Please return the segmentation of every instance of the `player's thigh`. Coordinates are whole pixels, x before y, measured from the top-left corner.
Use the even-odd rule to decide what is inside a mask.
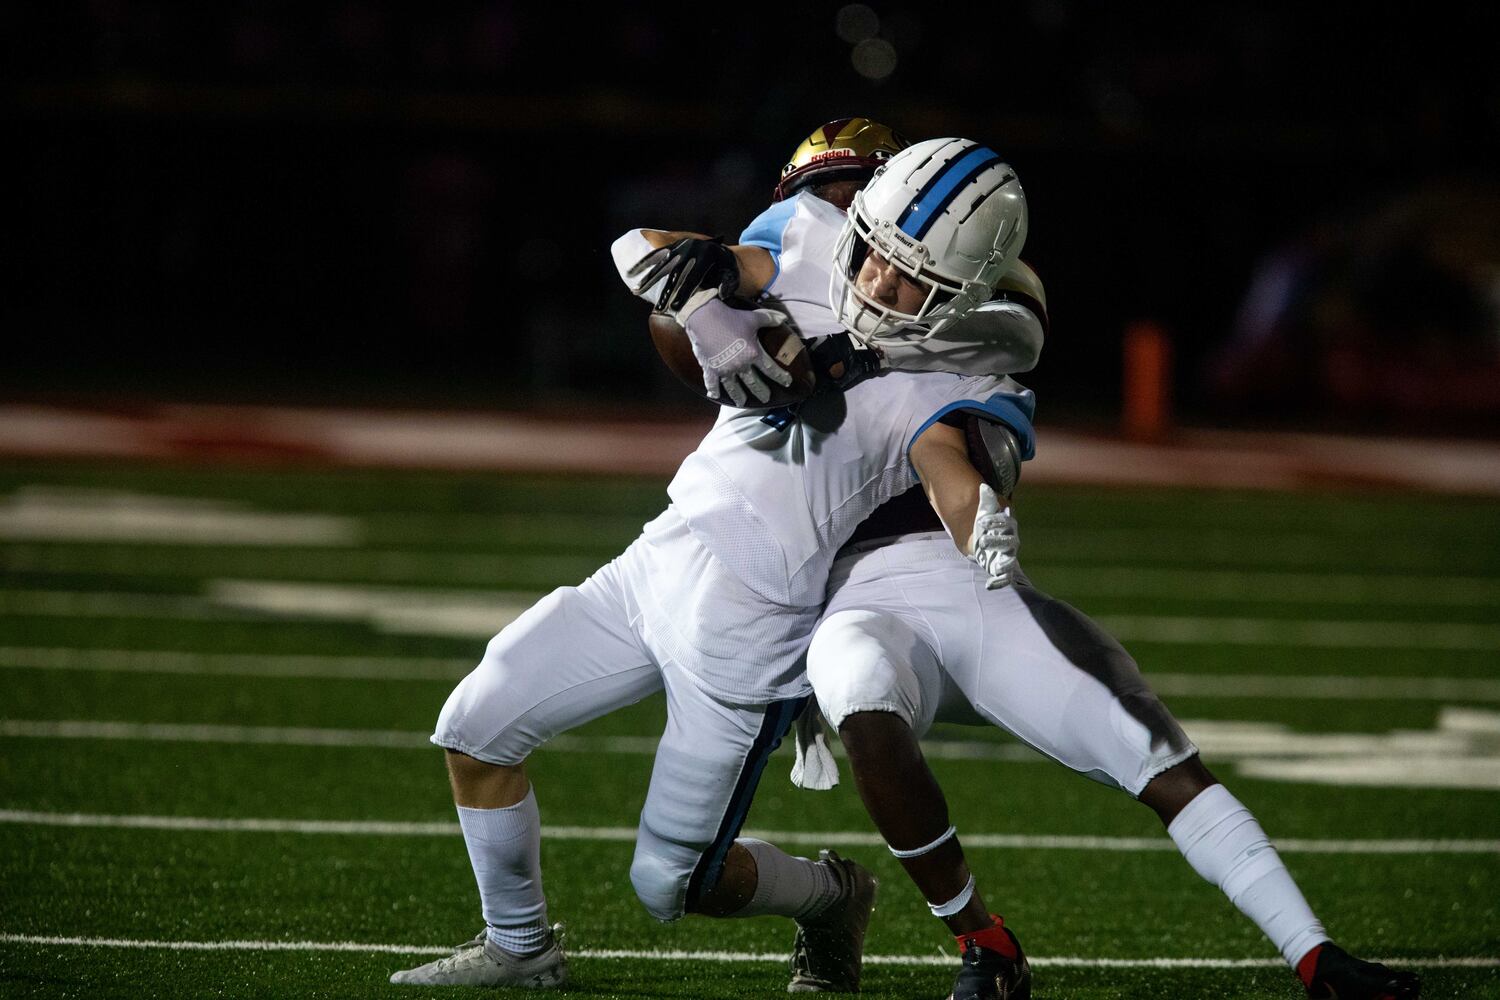
[[[816,629],[807,657],[808,677],[823,715],[835,729],[855,712],[880,711],[896,714],[918,733],[927,731],[944,685],[936,655],[916,624],[886,606],[869,607],[847,607],[825,616]]]
[[[631,876],[638,897],[652,915],[664,921],[682,916],[693,900],[709,892],[717,882],[725,855],[741,829],[766,763],[794,720],[805,699],[778,702],[763,706],[725,704],[695,685],[670,664],[666,668],[668,720],[654,760],[648,791],[642,812]]]
[[[976,603],[983,626],[979,641],[955,650],[960,662],[953,665],[952,676],[980,714],[1066,766],[1136,795],[1153,776],[1197,752],[1179,725],[1149,687],[1132,658],[1117,641],[1081,612],[1023,583],[996,591],[976,590]]]
[[[515,764],[553,736],[661,690],[661,674],[633,631],[628,606],[614,585],[610,566],[577,587],[558,588],[520,616],[491,640],[480,663],[453,691],[442,709],[433,742],[493,764]]]

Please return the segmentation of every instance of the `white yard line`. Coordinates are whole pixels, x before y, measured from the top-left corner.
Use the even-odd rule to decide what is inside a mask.
[[[0,719],[0,737],[48,739],[102,739],[153,742],[174,742],[375,748],[432,749],[427,732],[412,730],[374,730],[309,727],[273,727],[208,724],[143,723],[107,720],[32,720]],[[660,738],[653,736],[590,737],[564,734],[549,740],[545,749],[550,752],[654,755]],[[1042,759],[1026,747],[1010,743],[931,741],[926,755],[937,758],[972,760],[1029,761]]]
[[[290,620],[364,621],[385,632],[481,639],[488,638],[532,604],[536,596],[500,591],[425,591],[366,585],[223,580],[210,582],[207,596],[0,590],[0,616],[128,617],[201,619],[234,618],[279,622]],[[1197,616],[1099,615],[1095,621],[1123,641],[1171,644],[1276,646],[1289,648],[1400,649],[1488,652],[1500,651],[1500,625],[1470,623],[1374,620],[1366,621]]]
[[[209,581],[207,591],[214,604],[291,619],[361,620],[386,633],[451,636],[477,639],[490,637],[530,608],[543,595],[531,593],[413,589],[332,584],[231,580]]]
[[[496,578],[536,580],[535,587],[549,588],[559,582],[578,582],[608,560],[597,556],[462,550],[457,551],[357,548],[324,549],[250,548],[167,548],[112,544],[103,546],[50,543],[16,542],[0,547],[0,571],[39,572],[101,576],[192,578],[227,577],[295,582],[376,583],[391,586],[494,587]]]
[[[105,575],[193,577],[215,575],[278,577],[293,581],[310,573],[315,579],[326,579],[333,564],[344,578],[394,584],[481,585],[494,578],[502,561],[508,575],[545,580],[569,580],[592,571],[602,561],[583,556],[362,548],[325,551],[264,545],[211,552],[118,546],[102,551],[98,546],[13,544],[0,551],[0,569]],[[1339,604],[1426,607],[1492,607],[1500,603],[1500,579],[1482,576],[1443,576],[1401,572],[1352,573],[1240,569],[1210,570],[1154,565],[1144,552],[1134,562],[1101,562],[1109,553],[1080,551],[1069,554],[1059,543],[1042,550],[1044,557],[1025,565],[1029,575],[1043,589],[1069,599],[1114,598],[1326,605]],[[1155,536],[1140,543],[1144,550],[1176,552],[1183,548],[1180,540],[1168,545]],[[1072,538],[1076,530],[1056,528],[1061,539]]]
[[[419,657],[188,653],[175,651],[99,649],[56,647],[0,647],[0,668],[116,673],[368,680],[458,680],[477,664],[477,658],[435,658]]]
[[[201,724],[140,723],[87,720],[0,720],[0,736],[51,739],[96,739],[159,742],[177,742],[380,748],[431,748],[427,734],[415,731],[379,730],[357,730],[305,727],[265,727]]]
[[[461,832],[455,822],[347,821],[91,814],[0,809],[0,823],[70,828],[163,830],[195,832],[414,837],[457,836]],[[1424,855],[1455,854],[1500,854],[1500,840],[1418,839],[1323,839],[1291,838],[1276,841],[1277,848],[1286,853]],[[976,849],[1116,851],[1120,852],[1175,852],[1172,840],[1162,837],[1132,837],[963,833],[964,846]],[[779,843],[807,845],[883,846],[884,840],[871,831],[814,831],[746,830],[744,835]],[[543,827],[543,836],[551,841],[633,842],[637,834],[634,827],[548,826]]]
[[[0,933],[0,943],[34,945],[186,951],[338,952],[371,954],[438,955],[452,952],[452,946],[349,942],[250,940],[186,941]],[[1273,958],[1094,958],[1073,956],[1027,957],[1036,966],[1067,968],[1234,969],[1283,967],[1283,961]],[[581,959],[785,964],[786,953],[714,951],[599,949],[570,949],[570,956]],[[1500,957],[1459,957],[1378,959],[1397,966],[1427,968],[1500,968]],[[864,955],[866,965],[952,967],[957,958],[941,954],[903,955]]]
[[[186,653],[171,651],[69,648],[65,647],[0,647],[0,668],[187,675],[380,680],[457,680],[474,668],[474,658],[439,658],[360,656]],[[1161,695],[1234,698],[1285,698],[1331,700],[1386,700],[1500,701],[1500,680],[1470,678],[1156,673],[1147,676],[1154,689]]]
[[[260,511],[240,501],[138,494],[120,491],[35,485],[22,488],[0,500],[0,539],[21,541],[154,544],[214,546],[351,546],[361,544],[364,535],[357,519],[323,514]]]
[[[1456,651],[1500,652],[1500,626],[1456,623],[1368,621],[1316,621],[1291,619],[1232,618],[1169,616],[1098,615],[1095,619],[1099,625],[1123,642],[1201,645],[1233,645],[1365,649],[1418,649]]]
[[[1426,700],[1449,701],[1500,701],[1500,680],[1460,678],[1329,675],[1190,674],[1149,672],[1145,677],[1159,695],[1216,698],[1288,698],[1300,700]]]
[[[1442,706],[1435,728],[1428,730],[1397,730],[1381,733],[1312,733],[1295,731],[1279,723],[1211,719],[1183,720],[1184,727],[1208,757],[1232,764],[1249,776],[1285,781],[1399,787],[1500,789],[1500,713],[1485,709]],[[0,719],[0,738],[55,740],[65,739],[209,744],[431,750],[426,730],[394,730],[181,723],[144,723],[116,720],[54,720]],[[1011,742],[925,739],[924,753],[934,760],[1039,763],[1047,758],[1023,744]],[[596,736],[564,734],[549,741],[543,753],[654,755],[659,741],[655,735]]]
[[[205,598],[193,595],[97,592],[0,590],[0,617],[34,617],[164,619],[180,621],[259,621],[283,625],[284,619],[264,614],[213,605]]]
[[[1026,565],[1027,573],[1040,588],[1070,599],[1099,597],[1194,601],[1232,601],[1245,603],[1392,605],[1415,607],[1493,607],[1500,604],[1500,580],[1484,577],[1223,570],[1037,562]]]
[[[105,720],[32,720],[0,719],[0,737],[48,739],[97,739],[151,742],[172,742],[373,748],[432,749],[427,732],[412,730],[375,730],[310,727],[276,727],[209,724],[145,723]],[[654,755],[660,738],[653,736],[588,737],[565,734],[549,739],[545,749],[550,752]],[[1034,761],[1042,758],[1026,747],[1011,743],[930,741],[926,755],[936,758],[965,760]]]

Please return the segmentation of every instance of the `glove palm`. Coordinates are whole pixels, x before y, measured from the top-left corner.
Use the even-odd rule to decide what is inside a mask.
[[[759,339],[759,329],[782,323],[785,319],[771,310],[736,308],[727,303],[712,289],[704,289],[692,296],[677,314],[685,328],[694,354],[702,369],[705,389],[710,398],[721,401],[726,393],[735,407],[745,407],[752,396],[758,403],[767,403],[772,396],[766,378],[784,387],[792,385],[793,376],[767,353]]]

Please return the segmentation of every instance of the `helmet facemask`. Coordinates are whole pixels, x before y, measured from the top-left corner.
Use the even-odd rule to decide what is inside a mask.
[[[830,287],[830,305],[840,322],[855,337],[870,346],[884,346],[926,340],[989,298],[992,289],[989,282],[948,274],[936,268],[928,247],[906,235],[891,220],[873,219],[866,207],[863,191],[856,194],[835,247]],[[859,286],[859,275],[871,252],[886,260],[925,293],[915,312],[905,312],[877,299]],[[979,278],[985,277],[991,268],[981,267]]]

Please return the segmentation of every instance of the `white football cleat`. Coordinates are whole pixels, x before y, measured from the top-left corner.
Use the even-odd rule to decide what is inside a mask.
[[[546,947],[538,953],[522,956],[506,951],[489,940],[486,931],[482,931],[472,940],[460,946],[450,955],[412,969],[399,971],[391,975],[390,982],[394,984],[439,986],[458,985],[481,986],[510,986],[539,989],[561,986],[568,978],[567,961],[560,944],[562,928],[561,924],[554,926]]]

